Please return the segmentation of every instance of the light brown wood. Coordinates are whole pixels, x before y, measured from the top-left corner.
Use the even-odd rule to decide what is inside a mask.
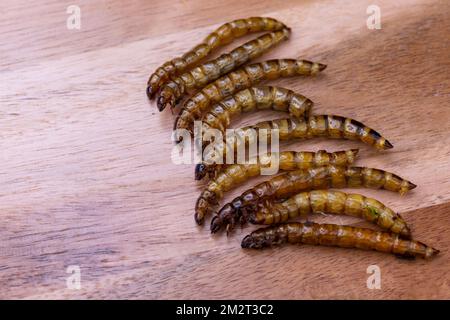
[[[368,30],[366,9],[373,1],[181,1],[177,2],[157,1],[76,1],[82,11],[81,30],[66,30],[66,8],[73,2],[48,0],[32,6],[26,1],[6,1],[1,4],[0,37],[1,102],[0,117],[1,165],[0,174],[0,298],[209,298],[292,298],[450,298],[450,90],[449,5],[447,1],[380,1],[382,30]],[[232,19],[258,15],[273,16],[293,28],[291,39],[260,59],[300,57],[329,64],[326,72],[315,79],[295,78],[270,82],[304,94],[316,102],[314,113],[332,113],[355,118],[378,130],[394,144],[394,150],[379,153],[357,142],[316,140],[283,144],[283,150],[337,150],[357,146],[362,150],[357,164],[381,168],[395,172],[419,185],[412,193],[403,197],[388,192],[369,190],[353,190],[376,198],[400,212],[411,226],[415,237],[441,250],[440,256],[431,261],[406,261],[381,253],[332,248],[288,246],[259,252],[240,250],[240,239],[254,227],[246,227],[228,239],[223,235],[211,238],[208,226],[199,229],[193,221],[194,204],[203,184],[193,181],[193,165],[175,165],[170,160],[171,144],[170,137],[174,118],[169,112],[159,113],[154,103],[149,104],[145,95],[145,85],[150,72],[167,59],[180,55],[217,26]],[[81,271],[81,290],[66,288],[66,267],[79,264]],[[366,268],[373,263],[381,268],[381,290],[368,290]],[[235,122],[236,126],[274,117],[275,113],[255,113]],[[328,216],[313,220],[369,226],[359,220]],[[262,177],[227,195],[227,200],[266,177]],[[238,40],[234,46],[252,37]]]

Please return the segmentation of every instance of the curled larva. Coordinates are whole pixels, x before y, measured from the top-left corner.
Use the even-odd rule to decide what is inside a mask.
[[[202,88],[209,83],[251,60],[260,56],[284,40],[288,40],[290,33],[290,29],[286,28],[281,30],[265,34],[238,47],[228,53],[223,54],[215,59],[204,63],[172,79],[162,86],[157,101],[157,105],[160,112],[168,106],[173,109],[183,96],[188,93]]]
[[[404,238],[410,238],[411,234],[410,230],[403,218],[378,200],[358,194],[351,194],[338,191],[324,190],[315,190],[297,194],[282,202],[278,202],[270,200],[263,201],[259,203],[256,210],[251,212],[248,217],[243,217],[243,221],[248,221],[253,224],[264,224],[269,225],[287,221],[299,217],[307,218],[311,213],[319,213],[354,216],[359,217],[371,222],[388,231],[399,234]],[[230,231],[234,226],[228,225],[226,231]]]
[[[214,207],[223,196],[224,193],[252,177],[260,175],[262,169],[270,167],[272,159],[278,159],[278,169],[289,171],[293,170],[310,168],[332,164],[340,166],[345,166],[353,163],[358,152],[358,149],[329,153],[323,150],[316,152],[300,152],[288,151],[277,153],[271,153],[258,157],[255,164],[234,164],[226,167],[218,174],[214,180],[210,181],[197,200],[195,210],[195,219],[198,224],[202,224],[206,214],[212,211]]]
[[[265,17],[251,17],[251,18],[235,20],[224,24],[208,35],[202,42],[180,57],[175,58],[165,63],[156,69],[156,70],[150,77],[147,84],[147,96],[151,99],[159,91],[160,87],[174,75],[180,74],[194,66],[211,53],[215,49],[231,42],[236,38],[241,37],[251,32],[270,31],[276,31],[287,27],[284,24],[274,19]]]
[[[303,244],[333,246],[345,248],[355,248],[367,250],[375,250],[380,252],[391,253],[400,257],[407,258],[413,258],[418,257],[428,259],[438,254],[439,250],[433,248],[421,242],[417,241],[401,239],[398,234],[394,234],[387,232],[375,231],[371,229],[341,225],[329,224],[320,224],[310,222],[306,223],[286,223],[258,229],[245,237],[240,244],[242,248],[260,249],[286,243],[295,244]]]
[[[192,134],[193,121],[201,118],[201,116],[211,105],[220,101],[226,97],[244,89],[248,88],[262,80],[272,80],[281,77],[286,77],[302,75],[315,75],[326,68],[326,65],[305,60],[285,59],[280,59],[276,60],[270,60],[241,67],[223,76],[206,86],[186,101],[175,121],[173,130],[182,129],[190,130]],[[179,138],[176,142],[180,142],[183,138]]]
[[[235,152],[239,149],[239,144],[246,143],[246,145],[257,142],[255,139],[259,137],[261,128],[268,131],[267,141],[271,140],[271,130],[278,130],[280,141],[295,139],[308,139],[316,137],[323,137],[340,139],[357,140],[374,147],[379,150],[383,150],[393,148],[393,146],[388,140],[375,130],[356,120],[336,115],[311,115],[305,119],[301,118],[289,118],[266,121],[242,128],[238,131],[243,138],[234,139],[233,145],[228,146],[225,142],[221,145],[216,146],[212,149],[222,155],[224,160],[221,162],[225,163],[227,147]],[[216,169],[217,164],[204,162],[196,165],[195,170],[195,176],[197,180],[201,179],[208,173],[213,173]],[[207,153],[204,158],[209,158]]]
[[[383,170],[365,167],[341,167],[331,165],[288,172],[261,183],[243,193],[222,207],[216,216],[211,220],[211,230],[218,231],[222,226],[230,224],[232,226],[239,222],[244,223],[243,219],[248,216],[257,209],[258,204],[266,198],[271,199],[283,199],[303,191],[312,190],[334,188],[356,188],[363,187],[377,189],[383,189],[404,194],[416,187],[413,183],[394,174]],[[198,214],[202,215],[204,214],[201,210]]]

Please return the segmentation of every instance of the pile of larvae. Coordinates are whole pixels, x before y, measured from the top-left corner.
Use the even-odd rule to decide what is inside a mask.
[[[393,173],[373,168],[351,166],[359,150],[353,149],[338,152],[307,152],[287,151],[278,153],[279,167],[284,173],[258,184],[243,193],[217,211],[219,201],[225,193],[250,178],[261,174],[261,169],[268,165],[268,160],[273,154],[268,152],[256,156],[256,162],[241,164],[221,164],[204,161],[196,165],[195,176],[197,180],[209,178],[209,182],[198,199],[195,208],[195,221],[201,226],[208,214],[215,213],[211,221],[211,232],[216,233],[223,228],[230,233],[236,225],[242,225],[247,222],[269,226],[253,231],[242,240],[241,247],[257,249],[287,243],[321,245],[365,249],[391,253],[404,258],[429,258],[437,254],[438,250],[412,239],[410,229],[402,217],[379,201],[360,195],[328,190],[331,188],[358,188],[363,187],[387,190],[404,194],[417,186]],[[391,149],[393,145],[377,132],[356,120],[337,115],[315,115],[310,113],[313,102],[302,95],[281,87],[256,85],[262,81],[276,79],[281,77],[314,76],[326,69],[326,64],[298,59],[278,59],[249,64],[247,63],[289,38],[291,30],[280,21],[265,17],[252,17],[223,24],[187,53],[163,64],[150,76],[147,86],[147,95],[151,101],[155,97],[159,112],[169,106],[172,111],[184,98],[184,103],[174,123],[174,129],[185,129],[193,133],[193,120],[202,120],[202,130],[217,129],[224,133],[233,118],[243,113],[271,108],[289,114],[285,118],[261,122],[241,129],[244,133],[249,130],[279,129],[279,140],[304,139],[319,137],[358,140],[379,150]],[[342,225],[292,222],[287,221],[298,218],[304,218],[313,213],[322,213],[360,217],[377,225],[384,231]],[[210,61],[202,62],[208,55],[219,47],[249,33],[262,31],[266,33]],[[239,149],[235,140],[234,150]],[[206,146],[202,143],[202,151]]]

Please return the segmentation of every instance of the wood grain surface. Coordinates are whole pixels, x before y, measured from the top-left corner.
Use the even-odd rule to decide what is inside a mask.
[[[447,0],[376,0],[381,10],[381,30],[368,30],[366,9],[373,1],[236,1],[170,1],[130,1],[44,0],[32,5],[29,1],[5,0],[0,3],[0,73],[1,77],[0,110],[0,182],[0,298],[66,298],[195,299],[199,298],[266,299],[366,298],[371,299],[450,298],[450,6]],[[261,58],[304,58],[329,64],[324,73],[316,78],[293,78],[270,82],[304,94],[315,102],[315,113],[332,113],[355,118],[378,130],[394,144],[394,149],[379,153],[357,142],[318,139],[281,145],[283,150],[340,150],[351,147],[361,148],[358,164],[392,171],[416,183],[419,187],[404,197],[386,191],[352,190],[377,198],[402,214],[412,228],[416,238],[441,250],[440,256],[430,261],[406,261],[387,254],[357,250],[307,246],[288,246],[262,251],[247,251],[240,249],[241,238],[255,228],[249,225],[228,238],[223,234],[213,237],[209,233],[209,218],[206,227],[196,227],[193,218],[194,204],[203,184],[193,180],[193,165],[174,165],[170,158],[172,143],[170,139],[174,116],[169,112],[158,113],[155,104],[147,101],[144,88],[149,75],[161,63],[186,51],[217,26],[232,19],[258,15],[276,17],[292,28],[292,38]],[[81,8],[81,30],[68,30],[66,7],[74,3]],[[74,265],[81,268],[81,290],[66,288],[67,268]],[[381,272],[381,289],[367,289],[368,265],[379,265]],[[272,111],[244,116],[232,125],[237,126],[280,116]],[[328,216],[312,220],[370,226],[356,219]],[[266,177],[260,177],[227,194],[226,201]],[[250,39],[255,35],[237,40],[233,46]]]

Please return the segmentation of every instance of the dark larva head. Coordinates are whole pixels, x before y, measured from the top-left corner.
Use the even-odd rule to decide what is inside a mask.
[[[170,106],[171,109],[174,108],[176,103],[175,98],[173,95],[167,94],[165,96],[164,92],[159,93],[162,94],[158,97],[157,104],[158,109],[160,112],[162,111],[168,106]]]
[[[199,197],[197,201],[195,209],[195,217],[194,215],[195,220],[198,225],[202,225],[204,223],[205,217],[212,209],[212,205],[213,207],[215,205],[203,197]]]
[[[207,168],[205,164],[201,163],[200,163],[195,166],[195,180],[202,180],[205,176],[207,172]]]
[[[218,213],[218,218],[214,221],[214,227],[212,223],[210,227],[215,229],[215,232],[219,231],[222,226],[227,225],[227,232],[230,232],[234,227],[237,221],[239,221],[241,216],[241,210],[242,203],[241,198],[237,197],[230,203],[228,203],[221,208]],[[213,232],[212,228],[210,232]]]
[[[221,218],[217,215],[216,216],[215,215],[211,221],[211,224],[210,229],[211,233],[216,233],[222,228],[223,224],[223,222]]]
[[[259,237],[254,237],[253,234],[250,234],[245,237],[244,238],[241,243],[241,247],[243,248],[260,249],[264,247],[264,245],[263,241],[260,240]]]
[[[153,99],[153,95],[154,95],[153,89],[151,85],[148,85],[146,91],[147,96],[149,100],[152,100]]]

